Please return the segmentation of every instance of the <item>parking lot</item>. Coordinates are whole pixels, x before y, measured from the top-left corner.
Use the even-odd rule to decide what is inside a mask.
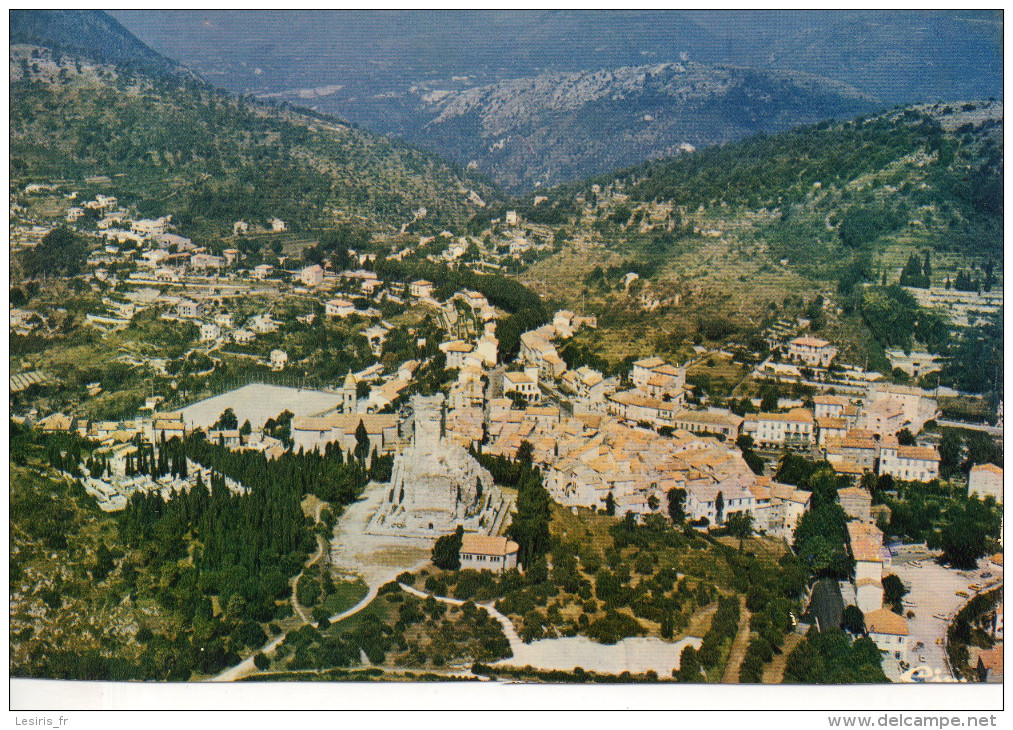
[[[892,681],[915,681],[912,675],[917,669],[918,681],[954,682],[947,668],[943,643],[949,621],[956,612],[968,599],[958,594],[958,590],[972,597],[976,591],[972,586],[982,587],[1002,580],[1002,568],[994,565],[986,558],[979,560],[979,569],[972,571],[959,571],[939,565],[935,562],[933,553],[920,546],[902,546],[887,571],[901,578],[909,592],[904,598],[905,616],[909,610],[915,615],[908,618],[908,661],[911,666],[905,672],[892,656],[884,658],[883,670]]]

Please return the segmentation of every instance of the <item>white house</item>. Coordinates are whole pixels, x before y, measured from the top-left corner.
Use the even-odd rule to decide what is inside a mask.
[[[419,280],[410,283],[409,289],[410,295],[419,298],[427,298],[431,296],[435,288],[435,286],[430,282],[426,280]]]
[[[446,369],[455,368],[459,369],[463,368],[467,357],[472,354],[475,349],[473,345],[462,340],[455,340],[439,344],[439,349],[446,354]]]
[[[756,499],[752,492],[733,479],[729,479],[719,482],[689,482],[687,490],[686,511],[694,521],[704,519],[711,525],[723,525],[731,514],[739,512],[751,513],[756,507]]]
[[[500,573],[517,567],[519,545],[503,536],[490,536],[467,533],[462,536],[462,544],[460,550],[460,569],[487,570]]]
[[[254,267],[253,272],[254,278],[261,280],[265,279],[272,275],[273,271],[273,266],[269,264],[261,264]]]
[[[792,360],[811,366],[822,367],[827,367],[839,351],[828,342],[819,338],[811,337],[798,337],[789,342],[788,358]]]
[[[770,489],[771,496],[768,531],[772,535],[791,541],[799,521],[804,513],[809,509],[811,501],[811,492],[798,489],[794,486],[771,482]]]
[[[205,307],[203,303],[184,298],[177,303],[176,308],[178,316],[185,318],[197,318],[202,316],[205,312]]]
[[[887,383],[877,383],[870,386],[865,411],[875,413],[879,403],[890,403],[901,410],[900,427],[909,429],[913,434],[917,434],[923,427],[926,422],[937,417],[939,413],[937,400],[932,392],[909,386],[905,386]]]
[[[484,365],[490,367],[494,367],[498,361],[498,348],[499,340],[495,335],[493,330],[486,329],[483,336],[479,339],[474,352],[481,358]]]
[[[270,361],[271,369],[275,371],[279,371],[283,370],[288,361],[288,356],[286,351],[276,349],[271,351],[270,356]]]
[[[656,357],[649,357],[634,362],[631,371],[631,380],[636,388],[644,389],[652,374],[653,369],[666,363],[663,359]]]
[[[165,233],[171,221],[172,216],[164,216],[157,219],[142,219],[134,221],[131,226],[131,232],[137,235],[147,237]]]
[[[352,302],[343,298],[337,298],[325,302],[325,314],[328,316],[334,316],[343,318],[355,313],[355,308]]]
[[[657,427],[672,426],[675,414],[682,410],[680,401],[666,401],[648,396],[634,389],[625,391],[616,392],[608,396],[607,407],[608,413],[614,417],[634,422],[647,422]]]
[[[153,249],[155,250],[146,251],[140,254],[139,261],[140,265],[148,266],[155,268],[163,261],[169,258],[170,254],[166,251],[161,249]]]
[[[814,417],[818,419],[826,417],[836,418],[842,416],[846,408],[849,404],[847,399],[841,396],[827,395],[817,395],[813,397],[814,413]]]
[[[221,334],[221,329],[217,324],[211,323],[202,323],[200,327],[201,333],[201,341],[207,342],[216,340]]]
[[[770,413],[748,414],[743,425],[743,432],[751,435],[757,445],[764,447],[807,447],[812,444],[814,433],[814,419],[811,411],[805,409],[797,408],[784,413]]]
[[[285,231],[287,227],[285,221],[275,217],[268,220],[268,224],[270,227],[272,232],[281,232]]]
[[[553,378],[561,376],[566,369],[566,364],[558,354],[555,347],[550,341],[555,332],[549,324],[540,328],[526,332],[521,335],[520,359],[530,365],[537,366],[541,375],[546,378]]]
[[[234,330],[232,334],[233,340],[238,344],[248,344],[254,341],[255,337],[254,333],[245,329]]]
[[[253,316],[247,323],[247,327],[259,334],[264,334],[274,332],[278,330],[278,323],[274,322],[270,313]]]
[[[882,579],[883,575],[882,533],[875,525],[859,521],[852,521],[847,523],[851,554],[855,562],[854,579],[857,606],[866,614],[882,607],[883,593]]]
[[[536,368],[526,368],[524,372],[505,372],[503,375],[503,390],[504,394],[515,392],[519,393],[527,402],[539,402],[541,398],[541,392],[538,385],[538,373]]]
[[[672,421],[674,428],[694,433],[712,433],[721,435],[733,443],[741,431],[743,418],[727,410],[711,408],[706,410],[682,410],[674,414]]]
[[[907,661],[907,639],[909,631],[906,619],[890,610],[884,607],[864,614],[865,624],[869,636],[876,644],[880,650],[902,661]]]
[[[324,274],[323,268],[318,264],[314,264],[304,268],[300,271],[299,278],[304,285],[308,287],[316,286],[323,282]]]
[[[222,269],[225,265],[225,258],[204,253],[193,254],[190,260],[190,267],[197,270]]]
[[[908,481],[930,481],[938,477],[940,457],[935,447],[929,446],[899,446],[889,443],[882,443],[880,454],[879,474],[889,474],[896,479]]]
[[[968,494],[976,494],[982,498],[992,495],[999,504],[1003,503],[1003,468],[989,463],[971,466],[968,482]]]

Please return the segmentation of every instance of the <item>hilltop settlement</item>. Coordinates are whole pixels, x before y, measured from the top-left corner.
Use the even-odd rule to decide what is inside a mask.
[[[225,95],[188,76],[146,78],[142,69],[75,59],[51,48],[11,46],[12,99],[18,100],[10,198],[10,672],[15,677],[126,681],[435,681],[807,683],[1002,681],[1003,599],[1002,317],[1001,182],[1001,102],[914,107],[700,151],[688,145],[672,160],[512,199],[435,158],[316,113]],[[205,140],[181,152],[170,127],[182,119]],[[89,116],[126,120],[107,134],[74,123]]]

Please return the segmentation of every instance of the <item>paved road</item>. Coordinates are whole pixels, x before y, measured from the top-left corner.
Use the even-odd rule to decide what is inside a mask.
[[[986,424],[938,419],[937,424],[942,427],[948,427],[957,428],[975,431],[981,431],[993,436],[1003,436],[1003,428],[993,426]]]
[[[914,616],[908,618],[908,661],[912,668],[924,667],[930,681],[951,682],[956,681],[949,670],[944,653],[946,649],[936,640],[944,640],[949,621],[968,599],[956,593],[962,591],[973,597],[975,592],[969,585],[980,585],[1002,579],[1002,568],[991,564],[987,558],[980,560],[978,569],[964,572],[942,566],[933,561],[933,553],[915,546],[903,546],[888,569],[902,579],[909,592],[904,598],[906,611],[912,611]],[[883,669],[892,681],[909,681],[897,660],[891,657],[884,657]],[[987,579],[980,577],[984,573],[990,573],[991,577]]]

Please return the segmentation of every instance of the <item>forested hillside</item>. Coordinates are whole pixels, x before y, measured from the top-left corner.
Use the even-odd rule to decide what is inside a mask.
[[[198,476],[194,489],[164,496],[136,492],[124,510],[115,516],[100,512],[79,481],[85,474],[100,474],[106,464],[95,443],[69,434],[45,434],[12,422],[11,559],[12,675],[69,679],[112,679],[182,680],[215,673],[260,647],[292,611],[290,577],[298,572],[315,543],[300,503],[308,494],[323,501],[322,519],[330,526],[346,504],[356,500],[369,478],[389,478],[390,457],[375,458],[368,468],[361,450],[358,457],[328,448],[324,454],[288,454],[269,462],[261,454],[237,453],[199,439],[164,441],[140,450],[127,468],[135,474],[185,476],[197,463],[213,469],[209,485]],[[241,480],[247,491],[237,495],[225,487],[224,477]]]
[[[841,346],[844,361],[890,372],[884,350],[922,346],[966,364],[963,355],[973,351],[981,368],[946,367],[940,381],[966,391],[987,392],[995,386],[1002,345],[994,326],[976,327],[955,335],[945,312],[921,309],[903,286],[988,290],[1001,283],[1003,197],[1002,104],[992,100],[900,108],[847,122],[825,122],[773,135],[757,135],[745,140],[639,166],[529,195],[516,209],[526,221],[550,226],[575,244],[531,267],[521,278],[539,292],[598,315],[602,329],[587,347],[613,361],[631,356],[629,343],[646,339],[680,357],[678,345],[687,332],[695,341],[737,342],[751,352],[763,351],[755,335],[781,318],[812,317],[824,336]],[[480,215],[495,219],[502,211],[493,207]],[[628,272],[639,276],[640,281],[623,283]]]
[[[360,131],[333,119],[321,119],[227,95],[189,76],[174,74],[147,75],[128,67],[94,63],[35,46],[11,47],[11,172],[14,183],[66,181],[77,185],[90,176],[109,176],[108,190],[146,216],[172,214],[181,231],[227,232],[237,219],[261,222],[276,216],[298,231],[354,217],[392,228],[415,219],[415,211],[426,208],[422,224],[435,229],[465,220],[478,206],[471,191],[488,200],[493,190],[429,153],[386,138]]]
[[[591,185],[608,186],[628,197],[628,203],[671,203],[677,210],[693,212],[718,209],[773,210],[778,213],[781,231],[818,218],[817,240],[836,240],[852,248],[909,227],[921,227],[931,232],[939,245],[998,251],[1001,242],[988,234],[998,232],[1003,208],[1002,105],[992,101],[930,107],[913,107],[842,123],[824,122],[775,135],[762,135],[666,160],[653,161],[573,186],[560,187],[564,199],[578,190],[591,195]]]

